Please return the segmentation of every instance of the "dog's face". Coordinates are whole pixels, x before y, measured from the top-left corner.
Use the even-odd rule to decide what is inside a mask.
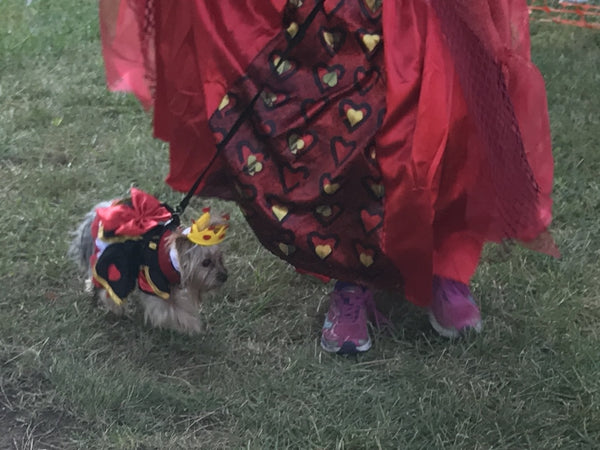
[[[221,286],[227,279],[228,275],[223,263],[223,257],[221,249],[219,245],[204,246],[194,244],[184,235],[176,234],[173,244],[177,252],[180,268],[181,284],[183,288],[188,289],[193,296],[199,297],[201,293]]]

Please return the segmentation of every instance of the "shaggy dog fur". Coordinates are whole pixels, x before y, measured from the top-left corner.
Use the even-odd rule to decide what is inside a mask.
[[[168,249],[175,249],[179,264],[180,284],[170,286],[170,296],[168,300],[138,290],[140,303],[143,309],[145,321],[155,327],[172,329],[183,333],[192,334],[203,332],[204,326],[199,316],[199,308],[203,293],[220,286],[227,280],[227,271],[223,264],[222,252],[219,245],[203,246],[194,244],[180,231],[175,231],[167,240]],[[104,202],[97,205],[85,217],[75,232],[68,253],[86,275],[86,290],[95,292],[100,306],[119,316],[123,315],[125,311],[124,305],[115,303],[107,291],[94,285],[90,259],[95,250],[95,238],[91,233],[92,224],[96,216],[96,209],[110,206],[111,202]]]

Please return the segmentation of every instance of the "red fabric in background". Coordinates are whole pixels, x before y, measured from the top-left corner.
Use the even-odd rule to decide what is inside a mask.
[[[484,241],[511,238],[531,240],[545,230],[551,220],[551,192],[553,168],[544,81],[530,59],[526,0],[481,1],[445,0],[444,6],[460,20],[501,73],[529,167],[539,190],[535,204],[526,207],[527,219],[499,213],[503,195],[491,181],[493,174],[501,181],[504,172],[513,177],[504,166],[493,166],[493,150],[478,130],[489,117],[473,114],[473,100],[462,91],[469,88],[460,69],[468,70],[469,49],[465,48],[462,62],[451,51],[447,40],[448,26],[442,26],[433,2],[422,0],[384,0],[383,15],[387,113],[377,138],[377,158],[383,173],[386,192],[383,250],[404,276],[406,295],[414,302],[425,306],[430,298],[432,273],[467,282],[474,273]],[[148,80],[156,80],[154,123],[156,136],[170,143],[170,170],[167,182],[175,189],[186,192],[215,153],[215,142],[207,122],[231,84],[240,77],[259,51],[281,32],[284,0],[234,0],[173,2],[165,0],[119,0],[101,0],[101,16],[108,83],[111,88],[132,90],[146,106],[153,89]],[[147,62],[153,58],[143,49],[144,19],[139,13],[150,5],[155,22],[156,56],[154,75]],[[325,1],[326,12],[334,14],[339,1]],[[526,193],[528,188],[518,181],[513,194]],[[110,13],[119,5],[118,21]],[[312,1],[306,0],[304,7],[312,7]]]
[[[170,143],[170,170],[166,182],[176,190],[187,191],[208,163],[215,150],[215,142],[208,126],[208,119],[218,106],[230,85],[241,76],[252,59],[281,30],[281,11],[285,4],[284,0],[209,1],[199,0],[182,2],[156,1],[158,23],[157,30],[158,73],[154,123],[156,136]]]
[[[455,69],[460,57],[474,65],[480,63],[473,48],[464,47],[458,58],[449,50],[445,34],[448,27],[442,27],[432,3],[422,1],[384,2],[383,20],[386,55],[386,72],[388,84],[386,119],[378,137],[378,158],[383,171],[386,188],[386,210],[385,247],[388,254],[406,277],[406,294],[413,299],[427,298],[431,282],[429,276],[433,273],[467,283],[477,267],[483,243],[508,238],[531,240],[544,231],[551,221],[551,196],[553,166],[545,91],[543,78],[530,60],[526,1],[471,2],[465,0],[445,1],[443,5],[465,23],[459,25],[473,33],[480,46],[489,53],[490,62],[498,65],[506,83],[529,165],[539,188],[538,196],[528,187],[527,172],[520,178],[514,174],[522,169],[515,164],[503,166],[486,157],[486,150],[503,160],[509,160],[516,148],[487,148],[477,127],[499,127],[498,136],[504,136],[502,127],[511,127],[511,123],[491,124],[494,108],[505,107],[492,98],[487,99],[491,117],[479,117],[466,104],[463,89],[472,89],[478,78],[492,77],[494,73],[471,73],[471,79],[461,80]],[[510,217],[503,217],[498,204],[510,192],[519,201],[529,195],[535,200]],[[504,182],[506,190],[501,191],[489,180],[494,176]],[[533,216],[526,220],[525,214]]]
[[[166,182],[176,190],[187,191],[208,163],[215,150],[214,140],[207,121],[233,82],[238,79],[255,56],[281,29],[281,14],[286,0],[224,0],[214,1],[194,0],[178,1],[152,0],[100,0],[100,18],[107,84],[111,90],[134,92],[145,107],[154,106],[154,120],[155,136],[170,143],[170,170]],[[156,47],[143,51],[145,15],[148,10],[152,15],[155,28],[151,31],[156,33]],[[149,84],[156,80],[156,98],[151,97],[152,88]],[[157,60],[148,67],[147,58]]]
[[[105,63],[105,71],[107,83],[110,89],[116,91],[131,91],[136,95],[145,108],[150,108],[154,101],[147,78],[147,69],[146,60],[148,55],[142,50],[141,29],[140,15],[137,8],[132,7],[133,3],[119,0],[99,0],[100,27],[103,55]],[[136,2],[143,7],[143,2]]]

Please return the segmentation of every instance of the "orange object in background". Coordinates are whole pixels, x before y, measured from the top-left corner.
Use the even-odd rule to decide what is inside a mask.
[[[600,30],[600,5],[596,5],[579,1],[534,0],[528,0],[528,5],[532,20],[545,21],[549,21],[586,28],[596,29]]]

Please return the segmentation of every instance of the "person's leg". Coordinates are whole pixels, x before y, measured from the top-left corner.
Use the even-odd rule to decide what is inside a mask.
[[[330,297],[330,306],[323,325],[321,337],[321,347],[328,352],[342,354],[354,354],[364,352],[370,349],[372,344],[367,325],[369,314],[376,314],[372,290],[360,285],[338,281]],[[432,302],[429,308],[429,319],[432,326],[442,337],[455,338],[471,330],[478,332],[482,329],[481,315],[478,307],[473,298],[470,288],[464,283],[440,276],[434,276]]]
[[[436,247],[433,260],[434,266],[434,273],[432,289],[432,299],[429,308],[429,317],[431,325],[441,335],[448,338],[455,338],[469,330],[481,331],[481,315],[478,307],[473,298],[468,282],[475,272],[479,261],[483,246],[483,239],[468,230],[460,230],[461,219],[464,215],[463,206],[460,201],[451,202],[439,213],[434,224]]]

